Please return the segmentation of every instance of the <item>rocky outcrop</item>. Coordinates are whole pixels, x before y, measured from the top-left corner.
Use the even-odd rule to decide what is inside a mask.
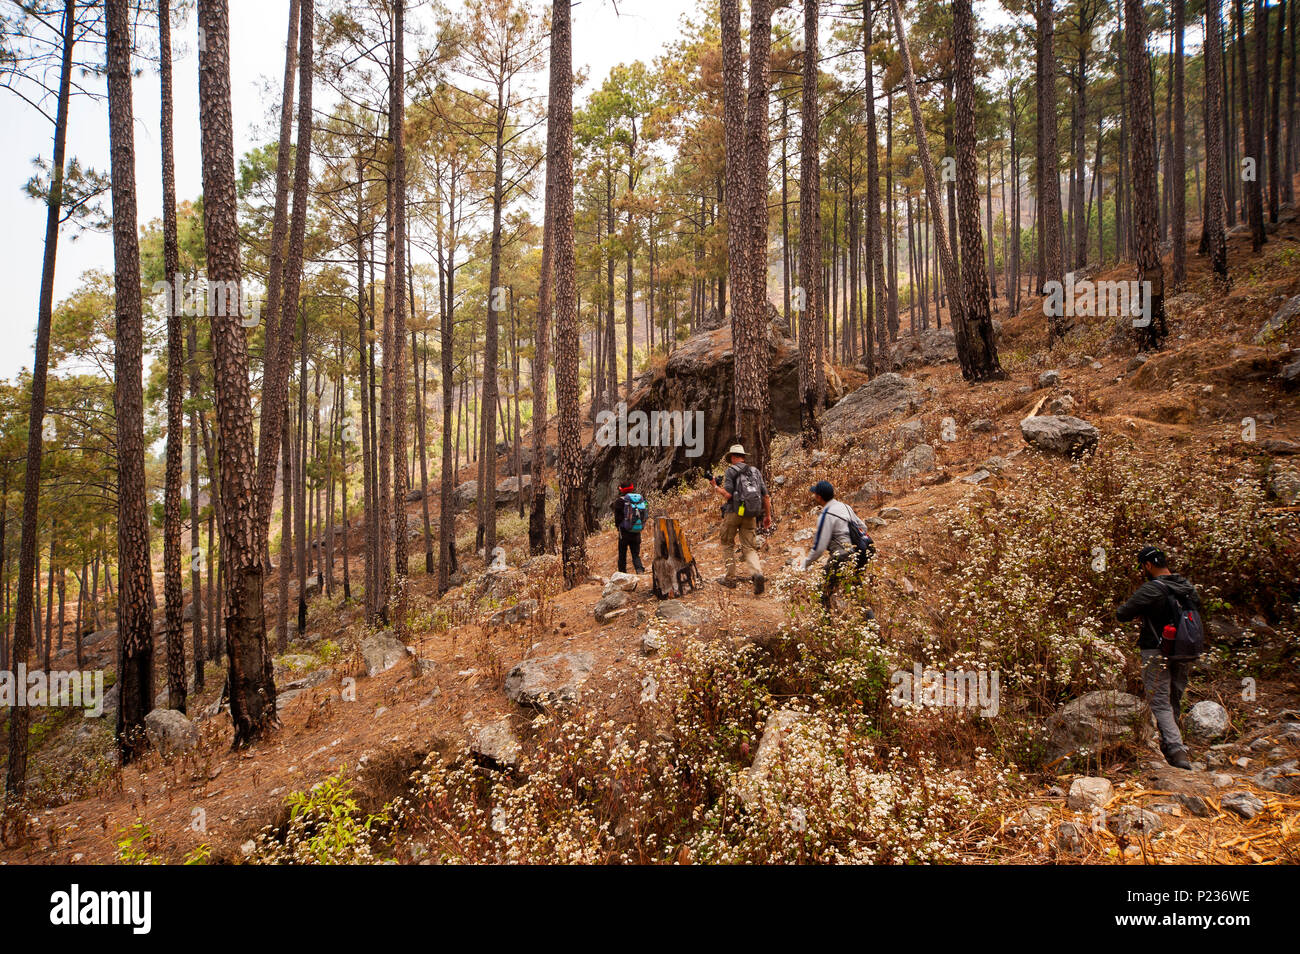
[[[627,423],[623,438],[602,442],[600,436],[586,449],[588,524],[593,528],[611,521],[610,507],[620,481],[630,479],[649,496],[653,516],[655,491],[668,488],[685,473],[716,464],[735,440],[734,353],[729,322],[722,322],[718,327],[698,332],[679,344],[668,358],[662,370],[639,378],[624,405]],[[794,434],[799,428],[798,351],[793,342],[781,333],[779,324],[769,326],[769,393],[775,431]],[[661,434],[648,421],[655,412],[672,414],[667,446],[655,439]],[[838,401],[843,389],[832,369],[827,369],[828,401]],[[644,413],[647,423],[643,437],[629,430]]]
[[[843,440],[851,439],[866,429],[894,417],[908,416],[923,406],[932,394],[932,389],[923,388],[913,380],[889,371],[878,376],[846,395],[825,413],[822,420],[822,433],[825,438]]]
[[[542,708],[554,702],[567,702],[576,700],[581,686],[591,673],[594,665],[594,657],[588,652],[558,654],[537,659],[527,659],[514,666],[507,674],[504,685],[505,695],[518,704],[538,708]]]

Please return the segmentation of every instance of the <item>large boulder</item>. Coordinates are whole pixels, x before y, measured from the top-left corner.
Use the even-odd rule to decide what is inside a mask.
[[[1091,424],[1079,418],[1071,416],[1045,415],[1026,418],[1020,422],[1022,435],[1027,444],[1048,453],[1070,456],[1094,450],[1099,442],[1099,431]]]
[[[521,705],[542,708],[554,702],[568,702],[576,700],[581,686],[590,675],[594,665],[594,658],[590,652],[575,652],[524,660],[514,666],[506,675],[504,686],[507,697]]]
[[[1047,759],[1049,763],[1085,752],[1095,754],[1126,743],[1143,741],[1151,736],[1150,711],[1141,699],[1131,694],[1113,690],[1090,692],[1069,702],[1047,719],[1048,739]]]
[[[199,740],[197,727],[182,713],[176,709],[153,709],[145,718],[145,727],[146,735],[151,745],[166,758],[185,753],[197,747]]]
[[[596,438],[586,450],[588,521],[591,530],[611,520],[611,507],[619,482],[630,478],[650,499],[651,515],[655,512],[654,491],[668,488],[685,473],[714,465],[735,440],[734,351],[729,322],[709,330],[702,330],[678,344],[663,367],[636,380],[631,395],[611,412],[615,417],[598,419]],[[769,326],[769,389],[773,428],[778,432],[795,433],[799,430],[798,349],[790,340]],[[833,371],[827,368],[828,401],[838,400],[841,389]]]
[[[488,617],[487,624],[496,627],[502,627],[516,624],[531,618],[538,611],[538,602],[534,599],[526,599],[498,611]]]
[[[386,630],[362,640],[361,649],[366,668],[367,675],[372,677],[393,668],[406,656],[406,647],[394,634],[392,630]]]
[[[889,372],[878,376],[846,395],[824,414],[822,421],[822,433],[826,438],[843,439],[856,436],[865,429],[896,416],[907,416],[921,408],[930,397],[930,390],[921,387],[916,381],[893,372]]]

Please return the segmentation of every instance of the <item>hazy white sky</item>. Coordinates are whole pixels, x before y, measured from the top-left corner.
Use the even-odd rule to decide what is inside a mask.
[[[5,147],[0,153],[0,285],[5,291],[5,306],[0,312],[0,335],[8,344],[0,350],[0,377],[11,377],[32,362],[43,246],[44,207],[21,191],[33,171],[30,160],[37,155],[50,158],[52,129],[36,112],[11,95],[0,97],[0,123]],[[232,35],[232,85],[237,155],[270,138],[269,118],[278,107],[289,0],[230,0]],[[616,63],[651,59],[678,36],[681,16],[698,5],[688,0],[619,0],[617,14],[610,0],[583,0],[573,7],[574,64],[597,84]],[[202,192],[197,97],[196,24],[194,16],[173,34],[177,195],[181,199],[193,199]],[[148,69],[135,81],[135,138],[139,220],[141,224],[161,216],[160,158],[157,74]],[[60,240],[56,273],[56,303],[77,287],[82,272],[91,268],[112,271],[112,243],[110,234],[85,233],[72,242],[66,230]],[[109,165],[106,104],[73,98],[67,154],[107,173]]]

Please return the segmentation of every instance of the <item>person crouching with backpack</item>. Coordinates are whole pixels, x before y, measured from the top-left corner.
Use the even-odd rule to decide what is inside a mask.
[[[1133,595],[1116,610],[1116,618],[1121,622],[1142,618],[1139,640],[1144,690],[1159,730],[1161,750],[1170,765],[1183,769],[1192,768],[1178,724],[1182,700],[1192,662],[1203,645],[1200,598],[1195,586],[1182,576],[1169,571],[1165,553],[1152,545],[1139,550],[1138,559],[1146,579]]]
[[[618,572],[627,572],[627,558],[630,552],[634,569],[637,574],[645,572],[640,556],[641,536],[647,517],[647,505],[644,497],[635,491],[634,483],[629,480],[626,484],[618,487],[619,494],[613,502],[612,507],[615,524],[619,531],[618,554]]]
[[[726,501],[723,506],[720,542],[727,561],[727,574],[717,582],[732,589],[740,582],[736,572],[738,562],[743,560],[750,569],[754,595],[762,595],[765,583],[758,555],[755,531],[761,511],[762,526],[765,530],[771,526],[771,511],[770,498],[760,470],[746,463],[745,447],[735,443],[728,451],[729,465],[722,480],[712,478],[713,490]]]
[[[874,553],[874,544],[860,519],[846,502],[835,499],[834,487],[827,480],[820,480],[809,489],[814,502],[821,507],[812,548],[802,561],[800,569],[807,570],[825,554],[829,554],[824,574],[821,601],[823,605],[828,605],[840,581],[855,577],[866,565]]]

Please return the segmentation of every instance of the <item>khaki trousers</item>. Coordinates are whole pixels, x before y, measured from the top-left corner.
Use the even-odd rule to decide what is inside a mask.
[[[743,561],[749,568],[751,576],[763,574],[757,551],[756,524],[756,517],[748,516],[742,517],[732,511],[724,512],[720,536],[720,540],[727,567],[726,575],[728,579],[737,579],[736,571],[737,563]]]

